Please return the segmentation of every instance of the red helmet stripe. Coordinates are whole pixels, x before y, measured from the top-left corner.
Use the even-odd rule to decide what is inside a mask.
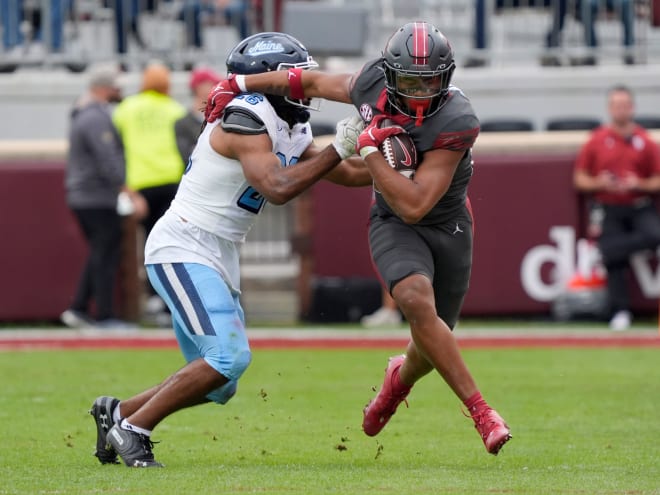
[[[426,60],[418,60],[421,59],[425,59],[429,57],[428,32],[428,25],[423,22],[415,22],[413,29],[413,40],[411,56],[415,59],[413,63],[420,64],[424,64]]]

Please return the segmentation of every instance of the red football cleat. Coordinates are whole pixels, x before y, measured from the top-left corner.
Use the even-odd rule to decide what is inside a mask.
[[[496,456],[504,444],[512,438],[510,431],[508,426],[501,416],[494,410],[489,407],[486,407],[474,412],[471,416],[475,423],[475,427],[481,436],[487,451]]]
[[[398,372],[405,359],[405,355],[390,357],[388,365],[385,371],[385,377],[383,385],[376,398],[369,403],[364,409],[363,430],[368,436],[375,436],[382,430],[396,410],[400,403],[404,402],[412,387],[403,385],[398,378]]]

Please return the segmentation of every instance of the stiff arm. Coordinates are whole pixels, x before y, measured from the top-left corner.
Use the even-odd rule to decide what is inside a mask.
[[[248,91],[284,96],[292,96],[292,90],[297,84],[301,88],[305,98],[323,98],[328,100],[351,104],[350,89],[354,74],[332,74],[320,71],[301,70],[297,71],[292,70],[286,71],[282,70],[244,76],[243,83]],[[299,81],[294,80],[298,77]]]

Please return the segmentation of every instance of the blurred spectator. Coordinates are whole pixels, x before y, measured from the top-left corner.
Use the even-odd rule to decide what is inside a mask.
[[[76,218],[89,246],[89,256],[84,266],[72,304],[61,316],[61,322],[71,327],[99,326],[104,327],[127,326],[116,318],[113,301],[117,268],[119,264],[121,237],[121,218],[117,210],[118,196],[125,183],[125,164],[121,140],[113,125],[108,104],[121,100],[121,94],[117,79],[117,71],[107,67],[100,67],[91,71],[89,91],[76,102],[72,111],[69,141],[69,152],[65,178],[66,200]],[[89,304],[93,301],[96,307],[96,322],[90,317]]]
[[[234,26],[240,39],[244,39],[251,35],[252,33],[251,25],[249,15],[250,0],[218,0],[222,3],[225,3],[224,12],[227,23]]]
[[[124,99],[117,107],[113,115],[113,121],[119,132],[124,145],[127,171],[127,184],[130,189],[141,193],[147,202],[148,212],[143,222],[146,237],[156,222],[168,208],[175,194],[184,169],[184,163],[178,151],[174,128],[175,122],[186,114],[186,108],[170,96],[170,70],[161,62],[152,62],[143,70],[141,91]],[[147,303],[148,313],[159,314],[158,308],[165,308],[162,302],[148,284],[148,289],[156,299],[152,299]]]
[[[3,45],[6,52],[10,55],[16,53],[15,48],[22,44],[23,38],[21,31],[21,25],[23,17],[23,0],[4,0],[0,2],[0,17],[2,20]]]
[[[128,48],[128,34],[132,35],[140,48],[143,49],[147,47],[140,33],[138,23],[138,18],[140,10],[140,0],[115,0],[110,2],[114,10],[115,16],[116,52],[121,55],[127,54]]]
[[[175,130],[177,146],[183,162],[187,164],[191,153],[195,146],[200,133],[202,124],[204,121],[204,111],[207,97],[210,91],[222,78],[219,74],[208,68],[199,68],[192,71],[190,76],[189,85],[192,95],[191,107],[186,115],[175,122]]]
[[[503,10],[508,9],[525,8],[523,9],[538,8],[547,9],[556,0],[496,0],[493,2],[487,2],[487,0],[474,0],[474,21],[472,33],[473,47],[477,53],[466,60],[465,67],[480,67],[488,65],[489,61],[484,51],[488,49],[489,41],[489,26],[488,22],[491,15],[496,14]],[[491,7],[493,11],[489,10]]]
[[[251,0],[253,10],[255,18],[254,19],[255,28],[256,32],[269,31],[281,32],[282,27],[283,9],[285,0]]]
[[[26,0],[0,0],[0,17],[2,21],[3,43],[5,51],[18,57],[24,52],[19,48],[24,42],[24,37],[21,28],[22,22],[27,21],[31,24],[33,41],[43,41],[48,49],[53,52],[62,52],[62,47],[64,22],[72,6],[72,0],[51,0],[47,3],[48,13],[43,10],[41,2],[30,2]],[[44,39],[43,19],[49,19],[49,39]]]
[[[596,129],[580,151],[575,164],[574,183],[577,190],[592,195],[603,213],[598,243],[607,273],[607,285],[611,311],[610,326],[612,330],[625,330],[630,326],[632,318],[626,276],[630,256],[639,251],[657,248],[660,244],[660,219],[651,195],[660,191],[660,150],[645,130],[634,122],[634,104],[632,92],[624,86],[616,86],[608,92],[608,111],[611,122]]]
[[[369,328],[384,326],[400,325],[402,321],[402,317],[397,306],[395,301],[387,289],[383,288],[382,295],[382,304],[380,308],[372,314],[362,317],[361,322],[362,326]]]
[[[615,13],[620,16],[623,28],[623,35],[622,44],[628,49],[634,47],[634,0],[576,0],[571,4],[572,12],[568,11],[569,5],[567,0],[556,0],[552,2],[553,10],[553,17],[552,26],[546,36],[546,48],[556,48],[560,46],[561,34],[565,24],[565,18],[567,14],[571,14],[583,24],[585,45],[590,48],[595,48],[599,45],[595,26],[600,7],[604,6],[606,11]],[[572,65],[595,65],[597,61],[595,54],[591,53],[583,58],[571,60]],[[548,66],[561,66],[561,61],[557,55],[551,53],[541,58],[541,64]],[[624,53],[624,63],[629,64],[635,64],[634,55],[628,50]]]
[[[249,18],[249,0],[187,0],[184,5],[179,18],[186,24],[186,37],[187,45],[192,47],[199,48],[203,48],[202,29],[202,19],[204,14],[213,15],[220,14],[224,16],[226,23],[236,28],[238,37],[242,40],[251,34]]]
[[[486,0],[474,0],[474,15],[473,38],[473,48],[479,52],[476,56],[469,57],[466,61],[465,67],[479,67],[487,65],[489,63],[482,52],[487,48],[487,29]]]

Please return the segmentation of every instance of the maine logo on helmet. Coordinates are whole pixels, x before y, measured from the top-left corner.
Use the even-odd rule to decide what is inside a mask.
[[[316,69],[318,65],[309,54],[303,44],[294,37],[284,33],[272,32],[264,32],[247,37],[236,45],[230,52],[226,61],[227,71],[236,74],[253,74],[271,71],[284,70],[294,67],[305,69]]]
[[[434,26],[425,22],[412,22],[404,25],[390,37],[383,52],[383,65],[386,81],[386,89],[389,103],[400,112],[412,118],[416,118],[419,125],[423,119],[432,115],[440,109],[446,100],[450,83],[455,67],[453,50],[447,38]]]
[[[281,43],[277,42],[267,41],[263,40],[256,43],[248,48],[247,52],[249,55],[256,56],[263,54],[270,53],[281,53],[285,51],[284,47]]]
[[[273,32],[262,32],[248,37],[239,42],[230,52],[226,60],[227,73],[248,75],[272,71],[287,70],[291,68],[310,69],[318,69],[318,65],[309,54],[304,45],[294,37],[285,33]],[[282,100],[288,104],[306,109],[318,110],[319,100],[314,100],[315,106],[310,106],[310,100],[298,100],[287,97],[276,97],[272,95],[266,95],[271,103]]]

